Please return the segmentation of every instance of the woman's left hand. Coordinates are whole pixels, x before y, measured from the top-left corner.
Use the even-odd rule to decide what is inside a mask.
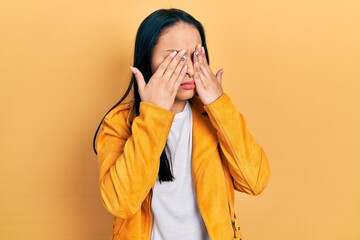
[[[215,75],[210,68],[207,61],[205,52],[204,48],[199,44],[196,49],[194,53],[193,59],[194,63],[194,79],[196,86],[196,90],[201,100],[204,105],[208,105],[213,102],[223,94],[222,83],[222,75],[225,71],[221,68]]]

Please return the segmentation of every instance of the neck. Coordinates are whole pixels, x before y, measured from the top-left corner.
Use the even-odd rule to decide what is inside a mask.
[[[171,109],[171,110],[173,113],[177,113],[182,112],[186,104],[186,100],[182,100],[184,101],[175,101]]]

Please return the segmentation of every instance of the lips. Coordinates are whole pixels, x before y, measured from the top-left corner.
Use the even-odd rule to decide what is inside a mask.
[[[183,83],[180,85],[183,89],[190,90],[195,89],[195,83],[194,81],[191,81]]]

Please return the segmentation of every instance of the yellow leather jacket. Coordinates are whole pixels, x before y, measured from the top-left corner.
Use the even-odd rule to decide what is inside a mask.
[[[193,141],[192,168],[193,180],[198,206],[211,240],[241,239],[241,234],[234,211],[234,189],[252,195],[257,195],[264,189],[268,182],[270,173],[268,161],[262,149],[247,130],[245,121],[242,115],[238,112],[228,96],[224,94],[215,101],[205,107],[197,96],[191,99],[193,122]],[[113,239],[120,240],[150,240],[153,219],[151,209],[152,188],[157,178],[160,163],[159,159],[165,145],[174,117],[174,113],[149,103],[143,102],[140,105],[140,115],[136,117],[132,102],[121,104],[109,113],[103,121],[97,144],[98,152],[99,176],[100,191],[103,203],[107,210],[115,216],[113,228]]]

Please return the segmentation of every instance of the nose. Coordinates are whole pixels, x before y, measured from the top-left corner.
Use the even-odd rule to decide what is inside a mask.
[[[188,78],[193,78],[194,72],[194,68],[192,58],[192,56],[187,56],[186,61],[187,71],[186,76],[187,74]]]

